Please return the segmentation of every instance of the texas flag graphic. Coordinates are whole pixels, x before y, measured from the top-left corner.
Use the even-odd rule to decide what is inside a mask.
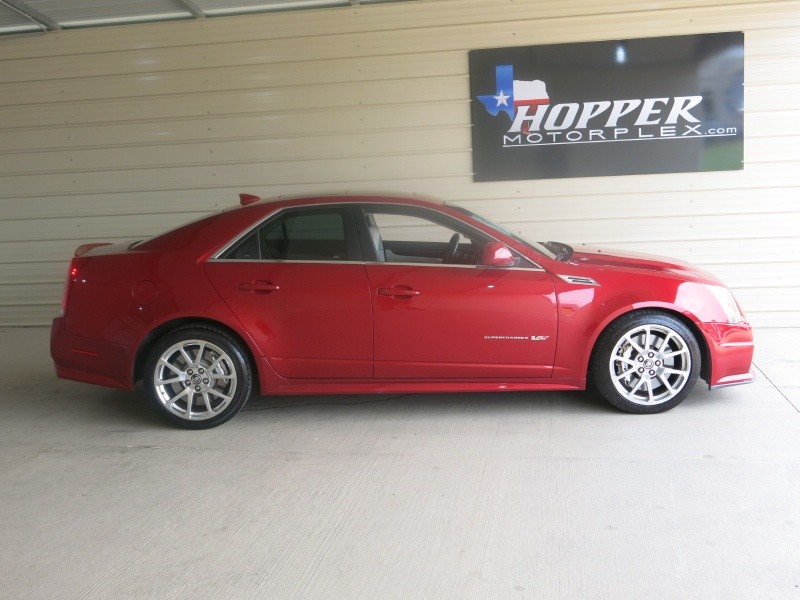
[[[513,80],[513,65],[501,65],[496,67],[496,95],[479,95],[478,100],[483,104],[490,115],[496,116],[501,112],[505,112],[513,122],[517,107],[525,106],[534,107],[549,104],[549,99],[544,81],[539,80],[527,81]]]

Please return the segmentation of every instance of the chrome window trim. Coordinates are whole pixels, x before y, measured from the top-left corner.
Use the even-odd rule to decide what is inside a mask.
[[[300,209],[318,207],[331,207],[342,208],[348,206],[362,207],[366,204],[390,206],[401,206],[420,209],[426,211],[434,210],[429,207],[375,200],[376,201],[360,200],[356,202],[344,202],[336,203],[322,202],[304,205],[278,208],[269,213],[231,240],[209,258],[207,262],[243,262],[252,263],[256,262],[287,263],[350,264],[366,264],[447,267],[487,268],[504,270],[547,271],[543,267],[525,256],[513,251],[524,261],[528,263],[531,267],[493,267],[482,265],[468,265],[404,262],[352,261],[299,260],[261,259],[230,259],[220,258],[223,254],[266,222],[286,211]],[[505,244],[494,236],[484,231],[478,230],[483,234],[497,242]],[[447,216],[459,220],[458,218],[443,213]],[[476,228],[464,222],[467,227]]]
[[[369,261],[311,260],[293,259],[289,260],[273,259],[227,259],[211,258],[206,262],[223,263],[244,263],[248,264],[267,263],[310,264],[321,264],[328,265],[332,264],[345,265],[374,266],[394,266],[417,267],[451,268],[470,269],[488,269],[502,271],[521,271],[530,272],[534,271],[545,272],[545,269],[536,265],[529,267],[496,267],[484,265],[473,265],[430,263],[408,262],[391,262]]]
[[[309,260],[299,259],[292,259],[288,260],[284,259],[235,259],[211,258],[206,262],[223,263],[245,263],[249,264],[260,263],[289,263],[312,264],[333,264],[356,265],[364,265],[362,261],[308,259]]]
[[[517,266],[511,267],[499,267],[484,265],[471,265],[435,263],[405,262],[375,261],[366,261],[362,264],[372,266],[397,266],[420,267],[449,268],[478,269],[486,269],[502,271],[524,271],[528,272],[535,271],[545,271],[545,269],[536,265],[529,267],[521,267]]]

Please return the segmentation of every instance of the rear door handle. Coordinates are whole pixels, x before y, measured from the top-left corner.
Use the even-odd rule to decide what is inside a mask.
[[[420,292],[407,286],[396,286],[391,288],[378,288],[377,292],[379,295],[392,297],[409,298],[419,296]]]
[[[279,290],[280,287],[268,281],[258,280],[247,282],[241,282],[237,284],[237,288],[242,291],[259,292],[267,293]]]

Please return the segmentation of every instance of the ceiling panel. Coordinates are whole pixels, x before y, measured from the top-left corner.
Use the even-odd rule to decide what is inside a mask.
[[[219,14],[223,13],[232,14],[246,12],[261,12],[272,11],[282,9],[295,9],[307,7],[338,5],[340,6],[350,4],[349,0],[227,0],[194,0],[196,4],[209,14]]]
[[[0,32],[4,32],[37,31],[41,29],[18,12],[0,3]]]
[[[66,28],[72,24],[76,26],[113,21],[124,21],[133,22],[143,20],[156,20],[191,16],[186,9],[182,9],[176,0],[106,0],[98,2],[90,0],[23,0],[26,5],[58,22]]]
[[[130,23],[212,17],[241,14],[369,4],[411,0],[100,0],[0,0],[0,35],[48,30],[110,25]]]

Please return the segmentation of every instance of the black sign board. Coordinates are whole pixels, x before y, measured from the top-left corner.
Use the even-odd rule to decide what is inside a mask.
[[[475,181],[486,181],[727,170],[743,169],[743,79],[744,37],[742,31],[710,34],[478,50],[469,51],[470,86],[473,132],[473,165]]]

